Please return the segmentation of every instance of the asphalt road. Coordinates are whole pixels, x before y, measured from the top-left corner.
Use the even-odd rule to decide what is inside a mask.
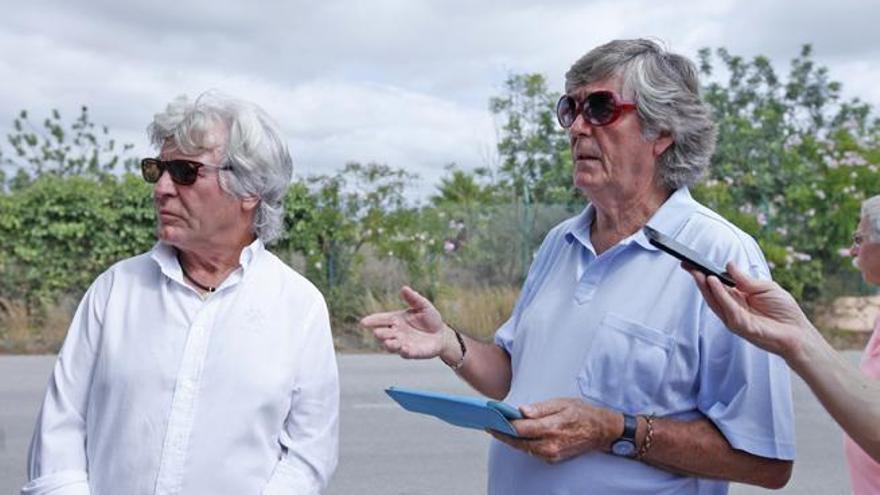
[[[328,491],[328,495],[356,494],[363,495],[418,495],[479,494],[485,492],[488,437],[481,432],[456,428],[431,418],[405,412],[384,395],[383,389],[391,384],[458,393],[474,394],[439,362],[413,362],[386,355],[341,355],[339,359],[342,389],[341,457],[339,466]],[[730,495],[750,495],[767,493],[809,495],[846,495],[850,493],[843,457],[840,430],[797,377],[793,377],[797,417],[798,455],[792,479],[785,489],[773,491],[740,485],[733,485]],[[14,494],[24,482],[25,458],[34,419],[55,356],[0,356],[0,494]],[[854,362],[858,353],[848,353]]]

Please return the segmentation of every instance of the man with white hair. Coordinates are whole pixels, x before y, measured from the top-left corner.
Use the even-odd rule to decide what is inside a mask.
[[[98,277],[81,301],[57,360],[37,422],[29,455],[28,481],[21,494],[288,494],[318,494],[326,485],[337,463],[339,384],[327,309],[320,291],[263,247],[282,231],[282,201],[292,174],[292,162],[280,131],[256,105],[208,93],[193,102],[181,96],[155,117],[147,131],[160,156],[141,161],[143,178],[154,185],[158,243],[150,252],[119,262]]]

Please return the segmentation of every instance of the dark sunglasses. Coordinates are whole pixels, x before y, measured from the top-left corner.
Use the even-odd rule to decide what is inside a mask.
[[[192,185],[198,177],[198,172],[201,167],[220,170],[231,170],[232,166],[214,166],[184,159],[168,160],[167,161],[153,158],[146,158],[141,161],[143,179],[149,183],[154,183],[158,182],[164,172],[167,170],[173,182],[179,185]]]
[[[864,235],[857,231],[852,234],[852,242],[855,247],[860,247],[865,242],[866,238]]]
[[[598,127],[610,125],[622,115],[624,111],[636,109],[636,104],[631,101],[625,101],[618,98],[614,92],[606,90],[602,90],[591,93],[584,98],[583,102],[579,102],[572,96],[564,95],[559,99],[556,109],[558,121],[562,127],[567,129],[571,127],[580,113],[584,120],[593,126]]]

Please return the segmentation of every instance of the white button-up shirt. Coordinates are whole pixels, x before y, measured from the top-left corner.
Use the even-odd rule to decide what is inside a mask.
[[[160,243],[150,252],[118,263],[97,278],[82,300],[59,355],[37,422],[29,456],[29,480],[21,494],[83,495],[118,494],[316,494],[325,487],[337,463],[339,384],[328,314],[323,297],[317,289],[256,241],[241,252],[240,266],[205,300],[184,281],[174,248]]]

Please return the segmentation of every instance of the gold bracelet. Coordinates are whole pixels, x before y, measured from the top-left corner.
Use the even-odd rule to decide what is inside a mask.
[[[653,422],[655,418],[654,414],[652,414],[647,416],[643,416],[646,422],[647,432],[643,442],[634,458],[636,460],[642,460],[651,448],[653,439]]]

